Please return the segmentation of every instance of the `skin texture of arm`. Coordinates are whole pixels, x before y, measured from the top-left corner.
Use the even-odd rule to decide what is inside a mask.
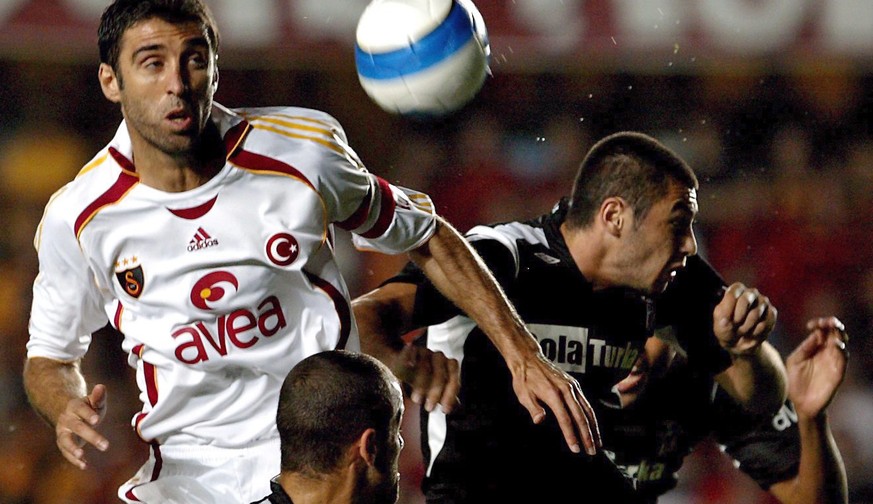
[[[528,411],[535,423],[540,423],[546,416],[544,405],[551,410],[562,430],[568,446],[575,452],[581,451],[580,440],[588,454],[594,454],[600,442],[595,416],[575,379],[559,369],[546,359],[533,335],[529,332],[499,285],[478,255],[452,226],[442,219],[438,219],[436,232],[428,242],[409,254],[438,290],[477,323],[503,356],[513,377],[513,387],[520,402]],[[355,314],[359,324],[363,348],[373,349],[369,340],[375,334],[395,333],[391,338],[379,337],[375,352],[396,351],[402,349],[396,340],[409,328],[403,325],[411,318],[412,304],[409,298],[402,302],[391,301],[391,296],[371,293],[354,303]],[[428,392],[428,398],[443,397],[439,392]],[[384,328],[381,324],[394,324]],[[382,359],[390,368],[391,363]],[[385,322],[386,317],[394,322]],[[447,373],[458,373],[447,369]]]
[[[807,326],[811,333],[786,360],[789,380],[789,396],[797,410],[801,450],[798,473],[794,478],[774,484],[768,490],[784,504],[846,504],[848,500],[847,482],[844,464],[829,427],[826,408],[833,398],[844,377],[848,358],[846,347],[848,339],[842,323],[834,317],[812,319]]]
[[[777,313],[767,297],[762,295],[755,289],[748,288],[740,283],[734,283],[726,291],[722,300],[713,310],[713,330],[721,346],[727,350],[732,359],[732,365],[716,376],[716,381],[740,404],[750,412],[768,414],[777,412],[786,399],[786,373],[784,365],[777,351],[765,341],[775,325]]]
[[[90,394],[87,393],[85,380],[80,370],[79,362],[64,362],[46,358],[34,357],[26,361],[24,372],[24,384],[29,400],[36,411],[50,424],[55,427],[57,444],[64,457],[70,462],[81,469],[87,469],[87,463],[83,448],[86,442],[101,451],[108,449],[108,441],[94,429],[105,415],[106,401],[106,390],[104,385],[96,385]]]

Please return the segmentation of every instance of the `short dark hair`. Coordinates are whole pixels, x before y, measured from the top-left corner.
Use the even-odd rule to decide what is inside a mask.
[[[575,180],[566,221],[570,228],[581,228],[591,224],[598,209],[606,198],[617,196],[627,200],[634,210],[634,217],[638,226],[655,203],[667,194],[671,181],[688,188],[698,189],[698,180],[689,165],[671,150],[653,137],[638,132],[622,131],[605,137],[593,145],[581,163]]]
[[[387,446],[391,422],[401,407],[402,399],[398,383],[389,369],[376,359],[364,354],[341,350],[333,350],[315,354],[304,359],[293,368],[286,378],[281,389],[277,414],[277,424],[281,441],[281,468],[283,472],[291,472],[314,476],[329,473],[336,469],[348,447],[368,428],[376,428],[380,446]]]
[[[157,18],[173,23],[195,22],[200,24],[214,52],[217,56],[219,41],[217,26],[210,10],[203,0],[116,0],[103,11],[98,32],[98,44],[101,62],[110,65],[117,73],[121,39],[125,31],[141,21],[153,18]]]

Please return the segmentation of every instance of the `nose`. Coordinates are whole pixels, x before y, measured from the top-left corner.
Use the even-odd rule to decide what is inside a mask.
[[[698,251],[698,246],[696,238],[693,229],[690,229],[688,233],[685,237],[682,244],[681,251],[686,257],[696,255]]]
[[[189,88],[189,77],[183,65],[178,63],[169,67],[167,74],[167,93],[179,96],[185,95]]]

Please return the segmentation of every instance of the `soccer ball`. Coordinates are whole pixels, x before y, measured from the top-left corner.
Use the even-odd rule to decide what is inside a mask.
[[[370,98],[383,109],[391,113],[418,116],[442,116],[459,109],[468,103],[478,93],[489,73],[490,47],[483,18],[471,0],[372,0],[359,19],[356,32],[356,67],[361,85]]]

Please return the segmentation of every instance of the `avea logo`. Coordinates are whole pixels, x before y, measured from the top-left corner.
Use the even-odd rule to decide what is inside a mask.
[[[239,287],[239,283],[235,276],[228,272],[223,271],[219,271],[208,274],[196,282],[190,294],[190,299],[193,305],[203,310],[213,310],[210,304],[222,299],[225,295],[227,287],[232,287],[235,292]]]
[[[596,367],[616,368],[630,370],[641,351],[629,342],[622,347],[607,344],[607,340],[595,338],[589,338],[589,328],[543,324],[529,324],[528,327],[538,341],[545,356],[565,372],[585,373],[588,363]]]
[[[174,354],[179,361],[188,364],[194,364],[209,361],[211,356],[225,357],[232,346],[243,350],[254,345],[263,338],[269,338],[288,325],[279,300],[276,296],[271,295],[263,299],[254,310],[239,308],[219,316],[213,321],[199,321],[177,330],[171,334],[177,344]],[[215,303],[229,296],[231,287],[234,293],[239,290],[239,281],[229,272],[220,271],[208,274],[196,282],[190,294],[190,300],[197,308],[213,311]]]

